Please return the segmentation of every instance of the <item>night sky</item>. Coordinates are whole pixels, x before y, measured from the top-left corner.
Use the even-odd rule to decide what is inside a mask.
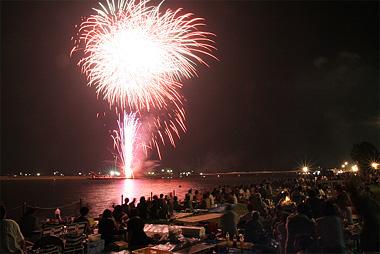
[[[265,1],[167,1],[162,7],[184,9],[206,19],[207,30],[216,34],[216,55],[220,60],[207,59],[211,68],[199,67],[199,77],[184,82],[185,107],[187,112],[188,131],[177,144],[177,148],[163,147],[163,166],[212,170],[283,170],[296,168],[303,162],[332,168],[348,158],[353,143],[368,141],[380,149],[379,24],[379,1],[364,2],[346,1],[339,2]],[[97,1],[1,1],[1,170],[3,174],[23,169],[36,169],[49,172],[56,168],[68,173],[83,169],[100,169],[112,164],[112,142],[110,131],[116,128],[115,116],[104,101],[97,99],[95,89],[86,86],[86,80],[73,59],[69,57],[75,25],[80,23],[80,18],[91,13],[91,8],[97,6]],[[106,117],[97,118],[97,113],[106,112]],[[148,159],[157,159],[154,154]]]

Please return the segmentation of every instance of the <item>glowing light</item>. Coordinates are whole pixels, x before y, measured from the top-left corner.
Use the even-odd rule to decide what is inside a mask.
[[[127,178],[134,178],[133,170],[133,166],[134,150],[136,143],[137,132],[139,128],[139,123],[136,117],[136,114],[132,113],[128,114],[124,112],[122,120],[119,115],[118,125],[119,129],[114,131],[112,137],[114,141],[114,145],[119,155],[121,161],[121,165],[123,176]]]
[[[347,160],[346,162],[344,162],[345,165],[349,165],[348,164]]]
[[[351,168],[352,171],[354,172],[358,172],[359,170],[358,166],[357,165],[353,165]]]
[[[376,162],[372,162],[371,165],[372,168],[374,169],[378,169],[380,164]]]
[[[283,205],[288,205],[292,204],[292,202],[289,196],[284,197],[286,198],[281,202],[281,205],[285,206]]]
[[[194,17],[191,13],[182,13],[180,9],[174,11],[169,9],[162,13],[160,8],[162,3],[157,6],[148,6],[151,0],[107,0],[107,5],[100,4],[100,9],[94,9],[96,13],[87,18],[79,27],[78,34],[75,38],[72,53],[78,51],[83,52],[83,56],[78,63],[82,71],[87,77],[88,85],[96,87],[96,91],[112,105],[117,105],[123,108],[129,107],[133,111],[152,108],[164,109],[168,101],[178,101],[179,97],[178,90],[182,86],[180,82],[184,79],[188,79],[197,75],[196,68],[197,63],[208,65],[200,56],[207,56],[215,58],[212,54],[214,42],[209,38],[212,33],[202,31],[203,19]]]
[[[42,174],[38,173],[35,175],[39,176]]]
[[[347,165],[343,164],[341,166],[342,168],[346,168],[344,167]]]
[[[307,166],[303,166],[305,167],[302,167],[302,171],[305,173],[307,173],[309,170]]]

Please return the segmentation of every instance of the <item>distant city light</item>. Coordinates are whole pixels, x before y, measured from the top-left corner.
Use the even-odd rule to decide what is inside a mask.
[[[40,173],[36,173],[37,177],[38,176],[42,175]]]
[[[345,165],[349,165],[348,164],[347,160],[346,162],[344,162]]]
[[[344,167],[347,165],[343,164],[341,166],[342,168],[346,168]]]
[[[371,165],[372,168],[374,169],[378,169],[380,164],[376,162],[372,162]]]
[[[352,171],[354,172],[358,172],[359,170],[358,166],[357,165],[353,165],[351,168]]]
[[[306,173],[310,170],[309,169],[307,166],[304,166],[302,169],[303,172]]]
[[[79,171],[78,175],[82,175],[81,171],[80,173]]]

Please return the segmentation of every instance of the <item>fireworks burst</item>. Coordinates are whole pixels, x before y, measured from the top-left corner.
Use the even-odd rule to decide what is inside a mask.
[[[186,117],[185,112],[181,104],[179,105],[172,102],[166,110],[152,110],[148,112],[140,112],[141,122],[140,132],[145,138],[141,143],[142,148],[147,155],[149,150],[155,149],[160,159],[162,158],[160,148],[161,145],[169,144],[175,147],[176,140],[180,139],[181,133],[185,133],[187,129],[186,126]]]
[[[136,145],[137,139],[137,133],[140,125],[135,113],[128,114],[124,112],[122,119],[119,114],[118,124],[119,130],[114,130],[114,134],[112,137],[114,141],[114,145],[120,157],[121,163],[122,172],[125,178],[134,178],[133,171],[133,163],[134,153]]]
[[[208,65],[200,56],[205,55],[213,57],[212,52],[215,48],[212,40],[208,38],[214,34],[201,31],[199,27],[204,26],[203,19],[194,17],[191,13],[182,14],[181,8],[175,11],[169,9],[162,13],[160,11],[161,4],[157,6],[148,6],[150,0],[108,0],[106,5],[100,4],[100,8],[80,25],[78,36],[73,51],[83,51],[84,56],[78,63],[81,67],[82,72],[86,74],[88,81],[88,85],[96,87],[97,93],[102,95],[110,104],[136,111],[143,109],[157,108],[161,109],[167,107],[167,101],[181,101],[178,92],[181,80],[198,75],[195,68],[197,63]]]
[[[196,67],[198,63],[208,66],[202,57],[210,57],[215,58],[212,53],[214,49],[214,41],[209,38],[215,35],[201,30],[204,25],[202,18],[195,18],[192,13],[183,13],[181,9],[161,11],[161,3],[157,6],[149,6],[151,0],[106,0],[106,4],[99,3],[100,7],[93,9],[96,13],[87,18],[79,27],[78,34],[75,38],[71,55],[75,52],[82,52],[78,64],[87,78],[88,85],[95,88],[98,95],[104,99],[117,110],[122,109],[122,120],[119,114],[118,128],[113,134],[114,145],[122,162],[124,176],[129,178],[133,177],[133,159],[136,152],[141,148],[145,151],[156,148],[161,159],[160,145],[170,144],[175,147],[175,140],[180,138],[181,132],[186,132],[185,117],[185,112],[182,105],[183,97],[179,92],[182,86],[181,82],[197,75]]]

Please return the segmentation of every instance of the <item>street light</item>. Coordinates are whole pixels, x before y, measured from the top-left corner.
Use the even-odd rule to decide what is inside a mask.
[[[308,168],[307,166],[304,166],[302,169],[303,172],[306,173],[307,173],[309,169]]]
[[[378,169],[380,164],[376,162],[372,162],[371,165],[372,168],[374,169]]]
[[[357,165],[353,165],[351,168],[353,172],[358,172],[359,170],[358,166]]]

